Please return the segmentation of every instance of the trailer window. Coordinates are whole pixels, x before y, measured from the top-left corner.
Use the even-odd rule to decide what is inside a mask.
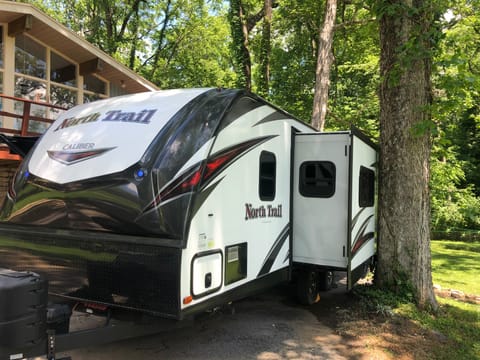
[[[259,196],[262,201],[270,201],[274,200],[276,191],[276,158],[274,154],[266,151],[262,151],[260,155],[259,178]]]
[[[375,175],[374,171],[365,167],[361,166],[360,168],[359,189],[359,207],[370,207],[374,206],[375,182]]]
[[[333,196],[335,192],[335,186],[336,170],[335,166],[332,162],[324,161],[309,161],[301,164],[300,170],[299,193],[305,197],[314,197],[327,198]]]

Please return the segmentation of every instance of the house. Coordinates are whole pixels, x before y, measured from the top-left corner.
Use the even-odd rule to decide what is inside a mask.
[[[134,93],[158,90],[157,86],[137,74],[85,40],[77,34],[56,21],[30,4],[0,0],[0,133],[14,135],[33,135],[42,133],[59,114],[70,107],[99,99]],[[0,144],[0,196],[2,200],[8,180],[17,167],[21,157]]]

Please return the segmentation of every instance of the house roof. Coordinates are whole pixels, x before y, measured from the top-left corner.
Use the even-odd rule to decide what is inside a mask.
[[[0,0],[0,23],[14,24],[24,17],[29,15],[29,21],[27,33],[31,33],[34,37],[46,45],[67,56],[76,62],[88,65],[93,63],[98,69],[98,74],[111,82],[118,84],[125,84],[125,87],[129,93],[134,93],[158,90],[157,86],[133,72],[132,70],[120,63],[104,52],[88,42],[80,36],[30,4]]]

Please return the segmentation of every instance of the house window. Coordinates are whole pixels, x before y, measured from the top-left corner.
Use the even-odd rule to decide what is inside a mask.
[[[65,87],[54,85],[52,84],[50,87],[50,93],[51,103],[62,107],[69,108],[74,107],[77,103],[77,91],[73,89]],[[54,110],[56,109],[51,109]]]
[[[67,85],[73,87],[77,87],[76,74],[76,65],[72,63],[68,60],[51,50],[50,61],[50,80],[59,84]]]
[[[103,80],[96,76],[92,75],[85,75],[84,78],[84,90],[95,93],[100,94],[106,95],[107,93],[107,85],[106,81]]]
[[[47,66],[46,57],[46,48],[27,36],[21,34],[16,36],[15,41],[15,72],[41,79],[46,79],[46,70]]]
[[[375,175],[374,171],[365,167],[361,166],[360,168],[359,187],[359,207],[370,207],[374,206],[375,188]]]
[[[14,96],[17,97],[38,102],[48,102],[47,67],[47,49],[43,46],[24,34],[18,34],[15,39],[15,71],[17,75],[15,77],[15,83]],[[45,118],[49,117],[47,108],[39,105],[32,105],[30,111],[31,115]],[[41,131],[48,125],[40,122],[33,121],[29,123],[29,131]],[[24,103],[19,101],[14,101],[14,109],[17,114],[23,114]],[[21,125],[21,120],[16,120],[15,128],[19,129]]]
[[[309,161],[301,164],[300,169],[299,191],[302,196],[307,197],[311,197],[328,198],[334,195],[335,191],[336,168],[332,162],[326,161]]]
[[[276,158],[274,154],[270,152],[266,151],[262,151],[260,155],[259,180],[259,196],[262,201],[273,201],[275,197],[276,187]]]

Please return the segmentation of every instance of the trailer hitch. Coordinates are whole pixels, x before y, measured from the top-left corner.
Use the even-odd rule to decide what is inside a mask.
[[[47,360],[72,360],[70,356],[60,358],[56,358],[56,341],[55,330],[51,329],[50,328],[47,332]]]

